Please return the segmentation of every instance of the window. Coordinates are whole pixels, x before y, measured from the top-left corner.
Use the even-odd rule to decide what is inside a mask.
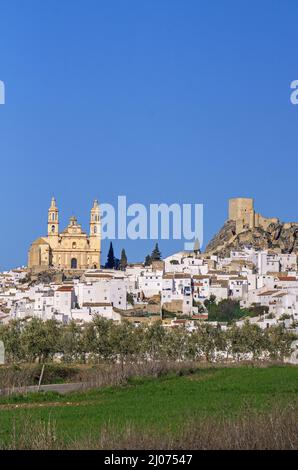
[[[55,231],[55,227],[53,224],[51,228],[52,233],[56,232]]]
[[[97,228],[98,227],[94,226],[94,233],[97,233]]]

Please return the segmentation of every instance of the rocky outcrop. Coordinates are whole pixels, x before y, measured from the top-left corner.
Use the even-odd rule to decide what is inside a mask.
[[[62,271],[56,271],[49,269],[36,273],[29,272],[28,275],[28,280],[30,285],[41,284],[39,283],[48,284],[52,282],[57,283],[61,283],[64,281],[65,277]]]
[[[28,270],[26,278],[24,278],[23,282],[27,282],[30,285],[55,283],[59,284],[67,280],[78,279],[84,274],[84,270],[70,270],[50,268],[45,270],[41,270],[37,272],[33,270]]]
[[[207,246],[205,252],[209,254],[216,254],[222,257],[229,256],[231,250],[241,250],[245,246],[250,246],[260,250],[267,249],[282,253],[298,253],[298,223],[271,223],[266,229],[259,227],[244,230],[236,235],[236,223],[232,220],[228,220],[217,234],[212,239]]]

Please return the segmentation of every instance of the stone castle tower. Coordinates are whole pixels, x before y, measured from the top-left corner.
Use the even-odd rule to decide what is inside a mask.
[[[278,223],[280,219],[276,218],[266,218],[259,214],[255,212],[254,207],[254,200],[251,198],[230,198],[229,201],[229,210],[228,219],[236,222],[236,234],[240,233],[246,230],[251,230],[257,227],[262,227],[265,231],[271,223]]]
[[[46,237],[41,237],[34,241],[30,247],[28,259],[28,268],[34,271],[40,271],[52,267],[60,269],[81,269],[100,268],[101,240],[101,229],[100,206],[96,199],[90,213],[90,231],[89,236],[83,231],[75,216],[71,216],[69,224],[60,234],[59,229],[59,212],[56,203],[55,198],[52,198],[50,207],[48,211],[48,228]]]

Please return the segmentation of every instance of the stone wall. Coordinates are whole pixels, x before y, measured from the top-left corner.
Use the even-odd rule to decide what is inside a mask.
[[[183,300],[174,300],[170,302],[166,302],[161,306],[167,311],[173,313],[177,313],[182,314],[183,312]]]
[[[274,217],[272,218],[268,218],[264,217],[260,214],[256,213],[254,209],[254,200],[251,198],[233,198],[229,200],[229,220],[235,221],[236,225],[236,233],[238,234],[246,230],[251,230],[257,227],[261,227],[266,231],[270,224],[274,223],[279,223],[279,219]]]

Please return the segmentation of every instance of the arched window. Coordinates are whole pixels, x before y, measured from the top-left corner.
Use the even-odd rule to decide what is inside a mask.
[[[97,233],[97,228],[98,227],[94,226],[94,233]]]
[[[76,258],[72,258],[71,261],[71,269],[77,269],[77,260]]]
[[[53,211],[52,216],[52,221],[56,220],[55,219],[55,213]]]
[[[52,233],[56,232],[55,231],[55,227],[53,224],[51,228]]]
[[[76,245],[77,246],[75,241],[74,243],[73,241],[72,245],[72,249],[76,249]]]

